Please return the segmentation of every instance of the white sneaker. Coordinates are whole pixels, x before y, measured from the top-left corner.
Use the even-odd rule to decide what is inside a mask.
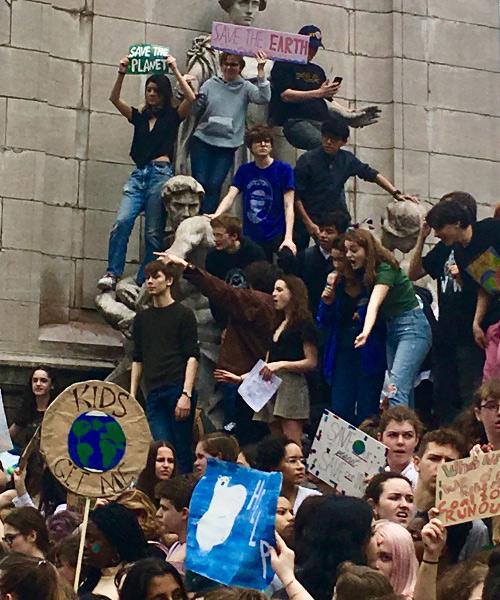
[[[108,272],[100,278],[97,283],[97,288],[102,291],[110,291],[115,289],[117,282],[117,277],[112,274]]]

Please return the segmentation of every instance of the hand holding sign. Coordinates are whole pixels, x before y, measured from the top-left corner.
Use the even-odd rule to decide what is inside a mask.
[[[120,61],[118,66],[118,70],[120,74],[125,75],[127,72],[128,67],[129,63],[129,58],[127,57],[123,57]]]
[[[421,532],[422,540],[424,547],[424,560],[431,562],[435,562],[439,560],[447,538],[446,528],[438,518],[433,518],[423,528]]]

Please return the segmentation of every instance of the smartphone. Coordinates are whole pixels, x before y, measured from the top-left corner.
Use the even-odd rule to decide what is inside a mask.
[[[343,78],[339,76],[337,76],[333,79],[333,83],[336,84],[341,84],[343,80]]]

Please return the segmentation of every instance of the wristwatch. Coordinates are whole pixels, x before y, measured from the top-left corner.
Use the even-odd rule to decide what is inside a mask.
[[[398,196],[402,196],[402,194],[401,190],[397,189],[392,192],[393,199],[394,197],[397,201],[398,200]]]
[[[181,395],[182,395],[186,396],[190,401],[192,398],[192,397],[187,391],[183,391]]]

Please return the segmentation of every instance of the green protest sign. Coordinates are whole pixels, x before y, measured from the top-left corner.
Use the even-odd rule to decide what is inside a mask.
[[[148,44],[136,44],[129,47],[129,63],[127,71],[128,74],[159,74],[168,72],[168,65],[165,57],[169,54],[169,49],[163,46]]]

